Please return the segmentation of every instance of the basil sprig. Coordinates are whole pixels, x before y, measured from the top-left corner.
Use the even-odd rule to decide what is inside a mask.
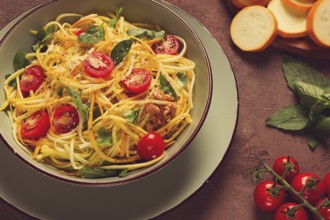
[[[116,12],[116,17],[112,19],[109,20],[108,26],[114,28],[116,27],[118,21],[123,10],[123,8],[121,7],[117,9]]]
[[[282,108],[266,119],[266,123],[271,126],[288,131],[300,131],[305,134],[309,146],[313,149],[317,147],[322,141],[330,137],[330,82],[324,75],[307,64],[292,57],[288,56],[284,56],[282,66],[283,72],[289,88],[291,89],[293,93],[297,95],[299,99],[299,103],[295,105]]]

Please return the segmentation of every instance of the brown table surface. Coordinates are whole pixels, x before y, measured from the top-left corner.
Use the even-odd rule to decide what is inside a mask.
[[[314,172],[323,177],[329,171],[330,159],[330,147],[325,145],[320,146],[314,151],[309,150],[304,138],[300,136],[286,133],[266,126],[264,120],[276,110],[284,106],[295,104],[295,98],[287,87],[281,69],[281,62],[283,51],[271,47],[260,53],[245,53],[236,48],[232,43],[229,34],[229,28],[232,16],[222,0],[209,0],[205,1],[197,0],[167,0],[171,3],[186,11],[197,19],[214,35],[226,54],[229,60],[236,78],[239,96],[239,110],[237,126],[232,142],[224,159],[204,186],[177,207],[161,215],[155,219],[201,219],[214,220],[218,219],[225,220],[263,220],[272,219],[272,214],[263,212],[255,207],[252,196],[255,185],[250,175],[260,160],[264,160],[270,164],[277,157],[283,155],[291,155],[299,161],[303,171],[309,171]],[[1,5],[0,16],[0,28],[4,27],[7,23],[25,11],[45,1],[46,0],[0,0]],[[0,219],[32,219],[32,218],[0,201]],[[330,72],[330,62],[302,58],[307,62],[329,76]]]

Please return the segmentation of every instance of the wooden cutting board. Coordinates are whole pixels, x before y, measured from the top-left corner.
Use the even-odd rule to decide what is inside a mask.
[[[329,60],[330,60],[330,50],[329,48],[325,48],[317,45],[307,36],[302,38],[298,38],[290,39],[277,36],[272,45],[273,46],[287,52],[298,55],[310,58]],[[228,9],[233,15],[233,16],[240,10],[232,4],[231,0],[224,0]]]

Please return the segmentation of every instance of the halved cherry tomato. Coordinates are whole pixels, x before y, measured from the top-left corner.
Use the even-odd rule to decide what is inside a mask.
[[[138,155],[144,160],[149,161],[158,157],[162,155],[165,150],[165,145],[164,140],[161,135],[155,132],[151,132],[142,137],[138,143],[137,148]]]
[[[326,206],[322,207],[319,210],[319,212],[324,219],[325,220],[330,220],[330,207]],[[315,205],[315,207],[318,207],[323,201],[321,198]],[[314,216],[314,219],[316,220],[320,219],[316,216]],[[329,200],[329,198],[325,198],[325,200]]]
[[[174,55],[178,53],[180,44],[179,43],[178,39],[175,36],[168,34],[164,37],[164,39],[163,41],[154,43],[152,46],[153,51],[157,54],[165,54]]]
[[[83,65],[86,72],[89,76],[96,78],[105,78],[109,76],[115,67],[114,61],[107,54],[103,52],[97,52],[99,51],[91,53],[83,62]]]
[[[257,185],[254,191],[254,200],[256,205],[261,209],[265,211],[273,211],[277,209],[280,205],[284,203],[285,199],[285,194],[283,190],[281,188],[278,192],[277,195],[273,193],[272,193],[271,189],[272,190],[274,186],[274,181],[270,180],[265,180]],[[275,186],[280,186],[276,182]]]
[[[318,201],[325,192],[325,187],[324,183],[320,178],[320,177],[315,174],[306,172],[299,174],[292,179],[291,184],[292,188],[298,192],[299,192],[305,188],[304,192],[302,192],[302,196],[310,203],[313,205],[314,204]],[[314,181],[314,182],[319,181],[314,188],[305,186],[313,177]],[[301,202],[293,195],[292,194],[292,198],[296,200],[297,202]]]
[[[26,92],[27,94],[31,90],[35,92],[44,81],[46,77],[46,76],[43,70],[40,66],[36,65],[32,65],[34,66],[31,66],[24,71],[20,80],[20,87],[22,92]]]
[[[27,118],[23,123],[20,131],[21,135],[23,138],[32,139],[37,139],[43,136],[48,132],[50,125],[50,121],[48,113],[44,110],[39,110]]]
[[[308,215],[306,211],[303,207],[299,207],[298,204],[290,202],[287,202],[278,207],[275,212],[274,216],[274,220],[308,220]],[[294,209],[297,208],[297,210]]]
[[[281,156],[276,159],[273,164],[273,170],[279,175],[283,177],[285,169],[286,169],[287,166],[287,172],[284,178],[286,179],[286,181],[290,182],[293,178],[294,177],[299,174],[300,170],[300,167],[296,160],[293,157],[289,156]]]
[[[79,115],[77,110],[74,106],[70,105],[64,105],[56,109],[53,115],[53,124],[56,131],[58,133],[62,134],[70,132],[72,130],[78,126],[79,122]]]
[[[323,181],[325,185],[325,188],[327,189],[325,189],[327,194],[328,194],[329,197],[330,195],[330,172],[328,172],[324,178]]]
[[[148,70],[141,68],[136,68],[134,69],[133,69],[130,75],[126,77],[127,78],[122,81],[121,82],[122,86],[128,90],[130,92],[135,94],[145,92],[149,87],[151,83],[151,79],[152,79],[151,75]]]

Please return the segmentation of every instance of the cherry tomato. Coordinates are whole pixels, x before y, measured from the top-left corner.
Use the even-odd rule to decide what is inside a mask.
[[[164,40],[163,41],[154,43],[152,46],[153,51],[157,54],[165,54],[174,55],[178,53],[179,49],[179,42],[177,38],[175,36],[167,34],[164,38]]]
[[[31,66],[24,71],[20,80],[20,87],[22,92],[25,93],[29,93],[30,91],[31,90],[35,92],[45,80],[46,76],[43,70],[40,66],[36,65],[32,65],[34,66]]]
[[[265,211],[274,211],[278,207],[285,202],[285,194],[283,190],[279,190],[277,195],[273,194],[270,190],[272,189],[274,185],[274,181],[269,180],[265,180],[257,185],[254,191],[254,200],[256,205],[261,209]],[[275,187],[280,185],[276,183]]]
[[[274,161],[273,166],[273,170],[279,175],[283,177],[286,167],[289,167],[286,169],[288,169],[286,174],[284,178],[289,182],[297,175],[298,175],[300,171],[300,167],[296,160],[293,157],[289,156],[281,156]]]
[[[105,78],[109,76],[115,67],[114,61],[107,54],[103,52],[93,52],[83,61],[83,65],[86,72],[89,76],[96,78]]]
[[[53,115],[53,124],[57,133],[63,134],[69,132],[78,126],[79,122],[79,115],[77,110],[74,106],[70,105],[64,105],[56,109]]]
[[[23,123],[20,131],[23,138],[32,139],[37,139],[43,136],[48,132],[50,125],[50,120],[47,111],[43,110],[39,110],[27,118]]]
[[[290,202],[288,202],[283,204],[277,208],[274,214],[274,220],[308,220],[308,215],[306,211],[303,207],[298,208],[295,212],[292,210],[290,210],[298,205],[298,204]]]
[[[328,172],[324,178],[323,181],[325,185],[325,189],[326,193],[330,196],[330,172]]]
[[[125,88],[130,92],[135,94],[145,92],[150,86],[152,77],[148,70],[141,68],[135,68],[137,69],[133,69],[130,75],[125,78],[121,83],[124,88]]]
[[[320,178],[320,177],[315,174],[306,172],[302,173],[301,173],[294,177],[291,183],[292,188],[298,192],[300,192],[311,178],[312,178],[316,181],[321,180],[316,185],[315,189],[308,187],[307,186],[303,193],[302,191],[302,195],[309,203],[314,204],[319,200],[321,195],[325,194],[325,186],[323,182]],[[293,199],[298,201],[299,202],[295,197],[293,194],[292,196]]]
[[[164,140],[161,135],[155,132],[151,132],[142,137],[138,143],[137,148],[138,155],[144,160],[149,161],[158,157],[162,155],[165,150],[165,145]]]
[[[326,206],[327,207],[322,207],[319,209],[319,213],[324,217],[324,220],[330,220],[330,207]],[[315,207],[318,207],[323,201],[321,198],[315,205]],[[320,219],[316,216],[314,216],[314,219],[316,220]],[[329,198],[324,198],[327,200],[329,200]]]

